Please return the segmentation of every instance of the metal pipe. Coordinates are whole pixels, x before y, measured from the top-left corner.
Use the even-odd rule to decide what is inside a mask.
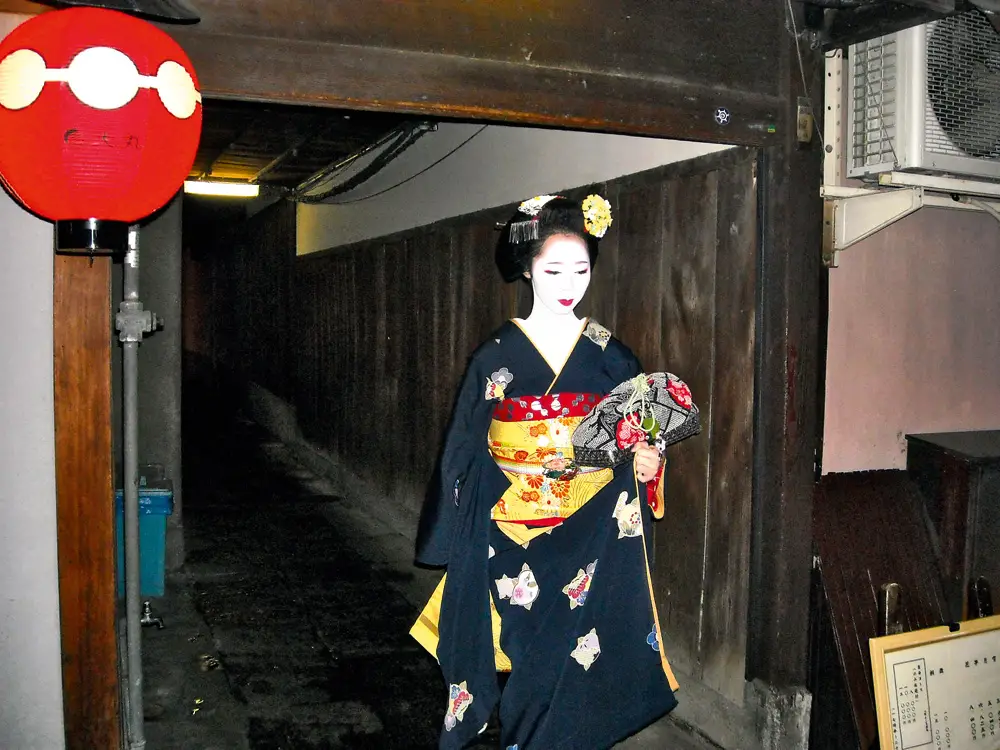
[[[138,349],[141,336],[129,335],[129,328],[122,326],[123,356],[123,412],[124,454],[123,459],[125,562],[126,635],[128,681],[128,725],[131,750],[144,750],[146,743],[144,732],[143,689],[143,677],[141,653],[141,617],[139,525],[138,426]],[[142,308],[138,301],[138,229],[132,226],[129,232],[129,246],[123,266],[123,302],[121,308],[123,314]]]

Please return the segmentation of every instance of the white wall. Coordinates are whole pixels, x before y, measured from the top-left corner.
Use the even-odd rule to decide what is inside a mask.
[[[60,750],[64,745],[57,555],[55,475],[52,302],[53,280],[53,226],[28,214],[0,188],[0,748],[12,750]],[[0,39],[27,17],[0,13]]]
[[[1000,428],[1000,225],[988,215],[954,210],[925,208],[841,253],[839,267],[830,271],[830,305],[823,464],[823,473],[906,467],[905,434]]]
[[[721,150],[727,146],[638,137],[509,126],[448,123],[441,123],[437,132],[426,134],[375,177],[353,190],[334,199],[342,204],[299,205],[297,219],[297,250],[300,255],[429,224],[439,220],[523,200],[535,195],[587,185]],[[458,146],[458,150],[407,183],[380,196],[356,202],[420,172]]]
[[[54,435],[52,298],[53,282],[53,226],[23,211],[4,191],[0,190],[0,413],[0,747],[9,750],[57,750],[64,747],[57,558]]]

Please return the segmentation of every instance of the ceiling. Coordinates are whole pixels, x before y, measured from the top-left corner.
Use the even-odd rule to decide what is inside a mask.
[[[293,188],[311,176],[376,141],[410,119],[398,114],[206,99],[203,106],[203,121],[201,141],[190,175],[191,179],[207,179],[246,182],[283,188]]]

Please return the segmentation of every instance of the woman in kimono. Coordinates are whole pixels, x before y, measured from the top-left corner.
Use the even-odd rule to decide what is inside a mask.
[[[577,318],[574,310],[587,290],[600,239],[611,223],[610,204],[593,194],[581,202],[547,195],[524,202],[504,230],[495,260],[506,282],[527,278],[534,293],[530,316],[505,322],[472,356],[459,393],[442,452],[436,491],[427,500],[417,544],[417,563],[447,567],[446,575],[411,632],[439,661],[449,687],[440,749],[466,748],[483,732],[498,701],[502,746],[508,750],[593,750],[608,748],[674,708],[676,685],[662,650],[649,572],[649,524],[662,514],[662,496],[641,484],[658,480],[663,467],[658,451],[641,441],[634,446],[634,459],[613,469],[576,466],[570,440],[574,429],[610,390],[642,372],[634,354],[594,320]],[[501,690],[497,672],[509,672]]]

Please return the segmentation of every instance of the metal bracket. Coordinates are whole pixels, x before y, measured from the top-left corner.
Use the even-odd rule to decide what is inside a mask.
[[[968,193],[938,193],[922,187],[878,189],[826,186],[820,190],[824,201],[824,229],[822,259],[828,268],[837,268],[839,252],[923,207],[986,212],[1000,221],[1000,200],[980,198]],[[986,195],[992,186],[979,184],[980,195]]]
[[[878,175],[879,186],[891,188],[901,187],[905,188],[918,187],[948,195],[977,196],[996,199],[1000,197],[1000,184],[993,182],[989,182],[935,175],[925,175],[916,173],[889,172]]]
[[[844,142],[846,131],[844,120],[845,109],[844,104],[844,82],[846,67],[843,51],[837,50],[825,56],[825,90],[824,94],[825,104],[823,130],[825,142],[824,148],[823,180],[825,185],[844,185]]]
[[[925,206],[964,210],[985,211],[1000,221],[1000,183],[944,176],[897,172],[882,173],[877,176],[877,184],[846,179],[846,170],[850,144],[848,116],[850,112],[846,97],[849,69],[842,50],[838,49],[825,56],[824,162],[821,195],[824,200],[824,227],[822,257],[824,265],[830,268],[838,267],[838,253]]]
[[[154,329],[162,326],[162,320],[154,313],[144,310],[141,302],[137,300],[120,302],[119,310],[115,320],[115,326],[121,342],[141,342],[144,333],[151,333]]]
[[[824,202],[823,262],[828,267],[838,267],[838,253],[921,208],[924,204],[924,190],[920,188],[868,192],[842,197],[827,198]]]

